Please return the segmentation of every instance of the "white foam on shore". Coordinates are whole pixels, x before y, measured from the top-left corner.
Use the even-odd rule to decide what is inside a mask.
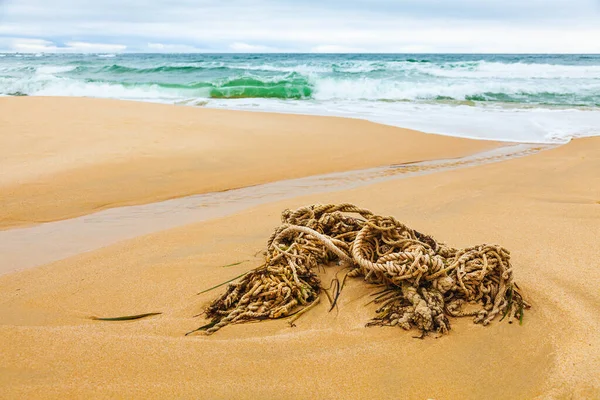
[[[600,135],[600,109],[552,108],[531,108],[527,109],[490,107],[476,107],[464,105],[449,105],[403,102],[394,103],[376,102],[346,102],[326,103],[302,101],[283,101],[264,99],[208,100],[207,107],[315,115],[334,116],[363,119],[378,123],[417,130],[430,133],[477,139],[530,143],[564,143],[574,137],[593,136]]]

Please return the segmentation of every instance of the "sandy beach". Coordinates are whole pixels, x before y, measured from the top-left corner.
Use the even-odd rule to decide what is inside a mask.
[[[139,237],[48,264],[0,277],[0,398],[285,398],[584,399],[600,397],[600,246],[600,138],[585,138],[529,156],[497,163],[389,181],[338,192],[310,195],[253,207],[231,215]],[[79,98],[0,98],[0,229],[71,218],[107,208],[144,203],[310,175],[416,161],[458,157],[497,147],[499,143],[432,135],[350,119],[215,110]],[[439,338],[414,339],[415,333],[396,328],[364,327],[375,311],[370,296],[375,290],[354,278],[341,294],[338,311],[328,312],[324,301],[291,326],[282,320],[229,326],[211,336],[183,336],[206,321],[197,316],[220,291],[197,293],[258,266],[264,248],[282,210],[309,204],[350,202],[384,215],[392,215],[412,227],[456,247],[495,242],[511,250],[516,280],[531,305],[522,325],[496,321],[486,327],[473,324],[469,318],[453,319],[450,333]],[[147,319],[125,322],[95,322],[88,317],[130,315],[149,312],[163,313]]]
[[[462,156],[498,146],[496,142],[485,142],[429,135],[363,121],[335,118],[244,112],[232,114],[227,111],[110,100],[69,98],[33,98],[0,98],[1,115],[0,154],[3,172],[0,178],[0,228],[58,220],[118,206],[147,203],[194,194],[219,191],[296,177],[399,163]]]

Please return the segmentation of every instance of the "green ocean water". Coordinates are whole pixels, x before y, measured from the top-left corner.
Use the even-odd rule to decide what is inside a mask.
[[[564,140],[568,137],[595,134],[600,123],[600,55],[488,55],[406,54],[39,54],[0,54],[0,95],[87,96],[213,107],[348,116],[439,133],[481,138],[532,141]],[[485,134],[483,127],[498,123],[503,117],[506,130]]]

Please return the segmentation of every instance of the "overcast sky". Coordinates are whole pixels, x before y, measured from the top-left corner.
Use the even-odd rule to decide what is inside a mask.
[[[600,0],[292,0],[0,0],[0,52],[319,52],[364,52],[551,53],[600,53]]]

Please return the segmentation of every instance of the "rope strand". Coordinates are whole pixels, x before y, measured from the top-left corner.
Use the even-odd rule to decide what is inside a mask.
[[[500,314],[507,315],[510,323],[515,316],[521,318],[523,309],[529,306],[514,283],[509,251],[497,245],[481,245],[459,250],[435,241],[432,237],[413,230],[392,217],[380,216],[351,204],[304,206],[296,210],[285,210],[282,214],[282,223],[268,240],[265,264],[243,276],[239,282],[230,284],[225,293],[211,303],[206,310],[206,315],[213,320],[202,329],[209,335],[227,325],[255,320],[284,318],[295,315],[294,320],[317,304],[323,288],[316,272],[319,266],[325,266],[334,261],[349,268],[348,277],[362,277],[366,282],[386,286],[386,295],[376,299],[375,303],[383,303],[367,326],[399,326],[405,329],[418,328],[424,335],[430,332],[447,333],[450,328],[449,317],[473,316],[475,323],[488,324]],[[477,309],[468,311],[463,308],[466,303]]]

